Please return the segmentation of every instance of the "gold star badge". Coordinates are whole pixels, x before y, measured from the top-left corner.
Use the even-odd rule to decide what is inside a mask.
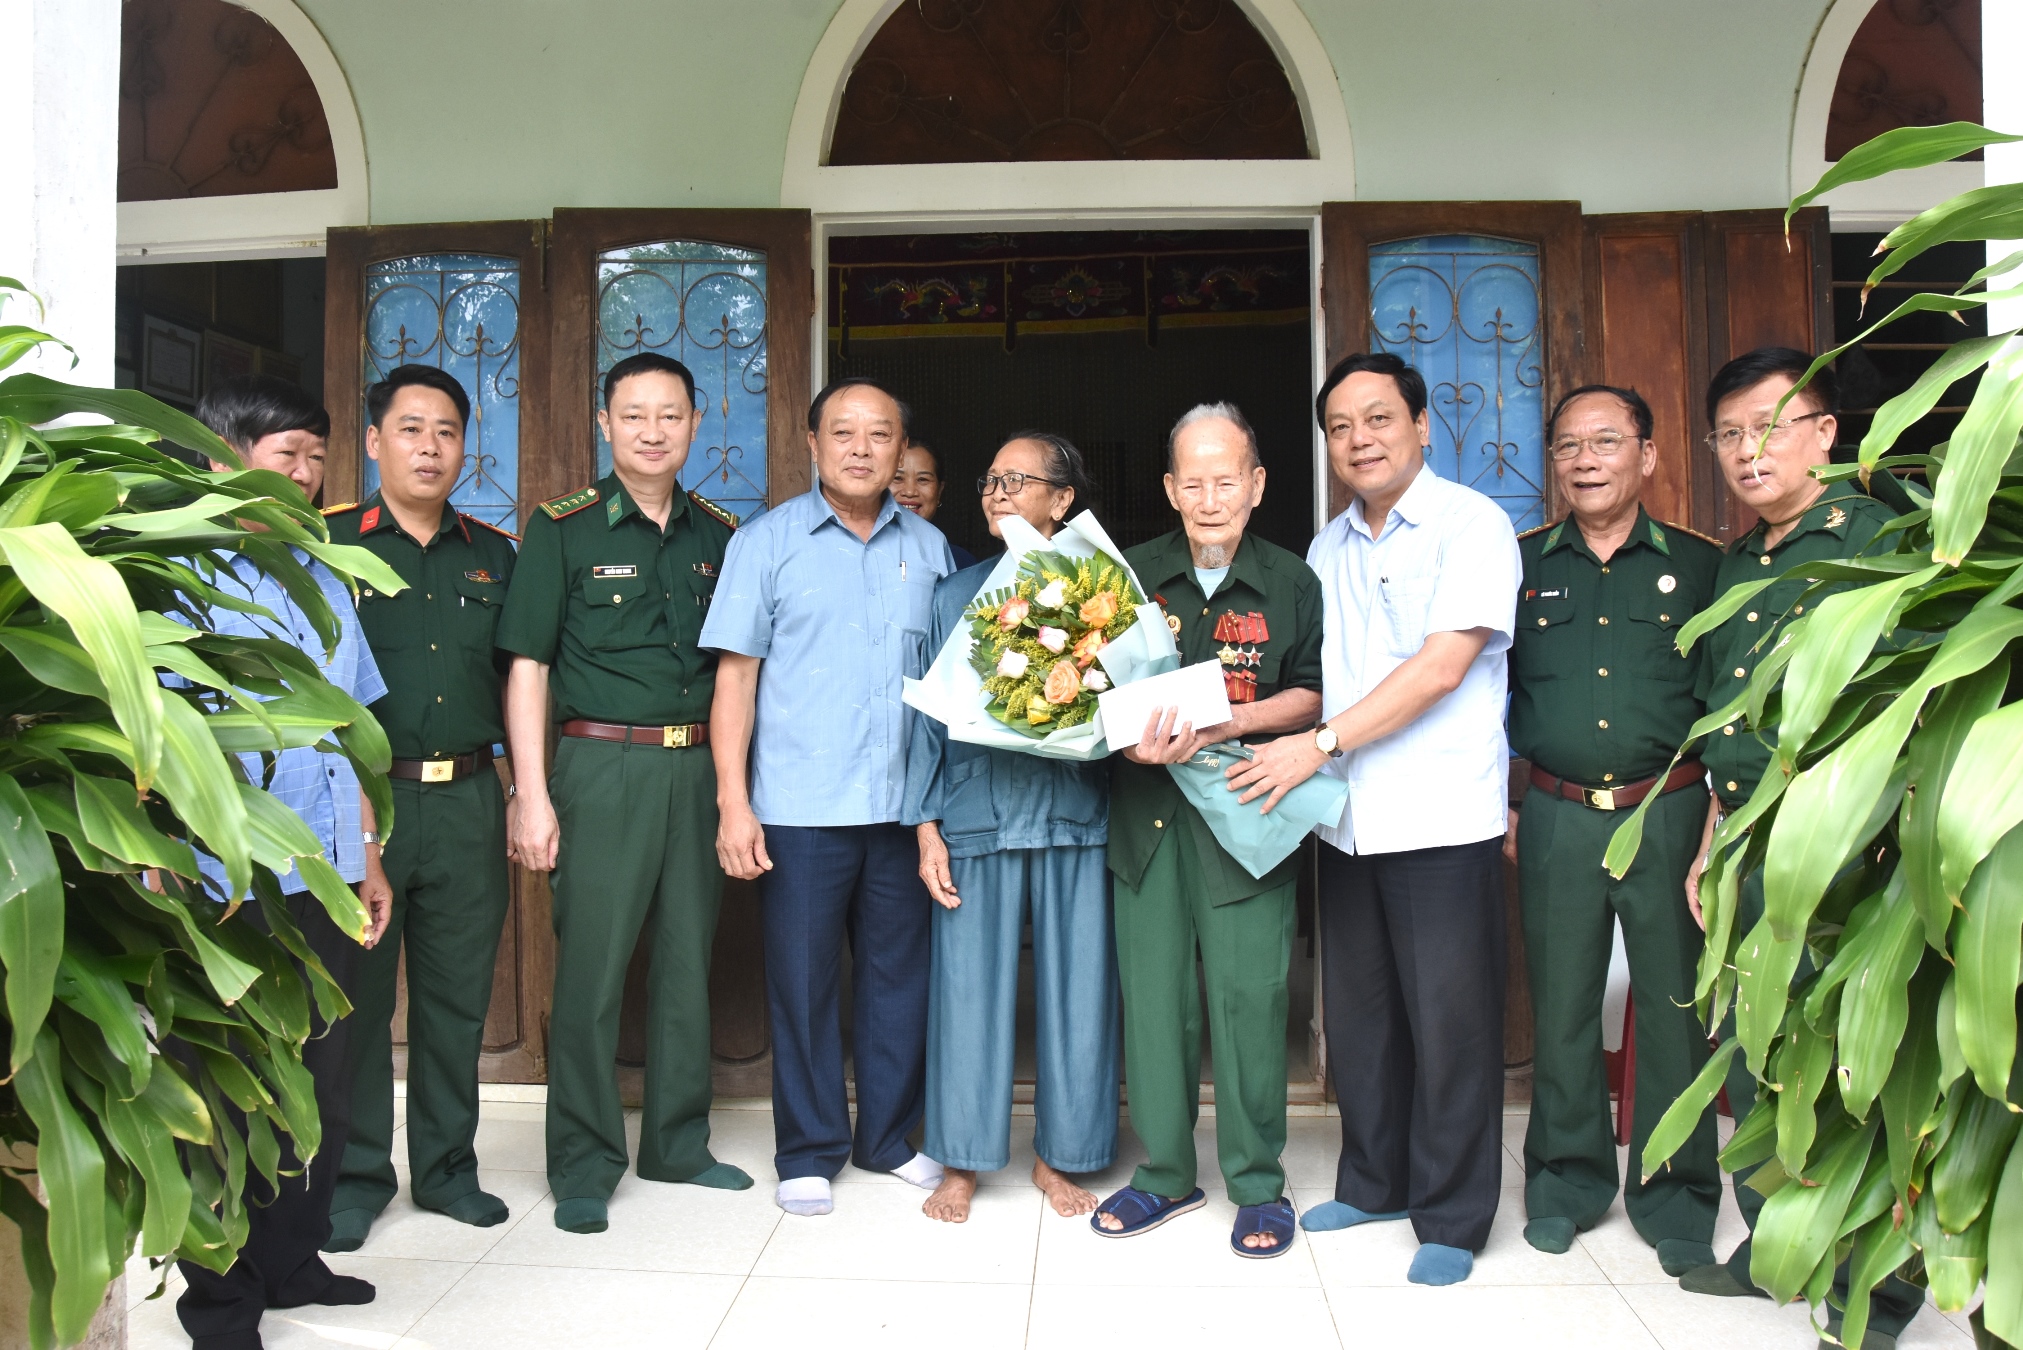
[[[1240,652],[1226,644],[1217,653],[1219,660],[1226,666],[1232,666],[1236,665],[1241,656]]]
[[[1847,512],[1841,507],[1835,504],[1829,511],[1825,519],[1825,524],[1827,528],[1837,529],[1845,525],[1848,519]]]

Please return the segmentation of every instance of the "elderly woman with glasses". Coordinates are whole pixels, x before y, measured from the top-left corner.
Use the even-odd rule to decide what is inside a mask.
[[[903,822],[917,827],[922,878],[934,899],[924,1152],[945,1167],[942,1183],[922,1208],[932,1219],[965,1222],[979,1174],[1008,1166],[1019,958],[1028,905],[1032,921],[1038,1044],[1033,1180],[1064,1217],[1090,1212],[1097,1198],[1066,1175],[1101,1171],[1114,1159],[1118,1112],[1118,997],[1107,864],[1107,766],[1069,763],[949,741],[941,724],[922,718],[910,738]],[[1044,432],[1021,432],[1006,440],[978,485],[991,535],[1014,513],[1049,538],[1091,489],[1081,454],[1068,440]],[[946,576],[934,592],[929,651],[936,651],[956,629],[994,565],[987,561]]]

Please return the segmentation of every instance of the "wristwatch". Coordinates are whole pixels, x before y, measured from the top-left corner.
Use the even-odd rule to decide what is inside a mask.
[[[1315,732],[1314,741],[1316,748],[1329,757],[1338,757],[1342,752],[1339,747],[1339,739],[1336,732],[1328,725],[1324,724]]]
[[[381,842],[379,834],[375,831],[361,831],[361,842],[364,844],[377,845]]]

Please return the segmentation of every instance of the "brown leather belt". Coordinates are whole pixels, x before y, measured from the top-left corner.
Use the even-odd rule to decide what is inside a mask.
[[[1698,760],[1688,760],[1661,778],[1656,776],[1636,782],[1596,789],[1576,784],[1550,774],[1534,765],[1530,771],[1530,783],[1541,790],[1600,810],[1611,811],[1634,807],[1652,794],[1663,795],[1704,780],[1706,770]]]
[[[709,743],[709,724],[646,726],[606,723],[582,719],[563,722],[559,730],[562,735],[574,737],[669,748],[684,748],[704,746]]]
[[[468,754],[440,759],[393,759],[389,771],[389,777],[431,783],[450,782],[466,778],[494,764],[493,750],[488,746]]]

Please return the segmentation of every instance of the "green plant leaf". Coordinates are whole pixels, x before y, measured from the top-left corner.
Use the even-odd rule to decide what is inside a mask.
[[[1818,1032],[1800,1018],[1793,1018],[1783,1045],[1772,1064],[1778,1128],[1777,1155],[1785,1170],[1794,1176],[1802,1173],[1817,1132],[1816,1102],[1833,1069],[1834,1037]]]
[[[1908,897],[1901,867],[1887,889],[1876,898],[1877,914],[1858,949],[1851,953],[1845,940],[1822,978],[1843,977],[1845,984],[1835,1037],[1842,1072],[1841,1093],[1843,1104],[1854,1117],[1863,1119],[1890,1075],[1909,1018],[1911,978],[1924,948],[1918,914]],[[1841,970],[1843,957],[1851,958]]]
[[[1694,1079],[1667,1109],[1648,1139],[1640,1160],[1643,1180],[1647,1183],[1694,1133],[1722,1087],[1727,1068],[1740,1044],[1731,1035],[1715,1049]]]
[[[2015,1060],[2017,1041],[2016,993],[2023,970],[2023,827],[2012,828],[1976,868],[1964,891],[1962,916],[1954,949],[1956,963],[1955,1020],[1959,1049],[1983,1092],[1998,1100],[2004,1099]]]
[[[2012,1144],[2004,1164],[1989,1222],[1987,1290],[1982,1309],[1985,1329],[2013,1346],[2023,1345],[2023,1151]]]
[[[114,1145],[144,1179],[146,1195],[141,1240],[141,1253],[150,1256],[168,1256],[181,1244],[188,1220],[192,1190],[176,1150],[174,1136],[160,1116],[145,1106],[110,1095],[102,1122]]]
[[[33,1053],[14,1075],[14,1092],[37,1129],[37,1171],[48,1200],[48,1247],[54,1278],[51,1305],[52,1322],[58,1339],[68,1344],[82,1340],[112,1276],[105,1226],[105,1167],[99,1144],[62,1085],[62,1049],[56,1031],[45,1024],[36,1036]]]
[[[1788,1302],[1802,1291],[1823,1259],[1830,1255],[1839,1225],[1866,1170],[1876,1131],[1874,1121],[1844,1134],[1825,1148],[1817,1162],[1805,1173],[1803,1184],[1785,1186],[1767,1199],[1756,1224],[1750,1269],[1751,1279],[1777,1302]]]
[[[1897,1055],[1879,1097],[1892,1182],[1900,1202],[1909,1205],[1914,1161],[1923,1126],[1939,1098],[1939,1055],[1936,1038],[1939,999],[1937,991],[1944,978],[1935,961],[1928,961],[1912,980],[1906,1037],[1892,1048]]]
[[[229,898],[242,899],[251,880],[250,842],[245,812],[233,772],[209,733],[205,718],[178,695],[158,690],[164,732],[161,783],[163,795],[225,868]]]
[[[1739,941],[1735,954],[1736,978],[1736,1028],[1752,1071],[1762,1077],[1768,1048],[1782,1027],[1792,980],[1804,951],[1803,936],[1779,940],[1767,916]]]
[[[1858,1347],[1863,1345],[1871,1311],[1872,1290],[1908,1260],[1914,1251],[1908,1232],[1887,1218],[1870,1221],[1857,1235],[1849,1260],[1849,1290],[1841,1331],[1841,1343]]]
[[[1886,450],[1896,442],[1903,432],[1924,418],[1951,386],[1980,369],[1998,352],[2011,335],[2006,333],[1964,340],[1949,347],[1906,390],[1889,398],[1878,408],[1861,443],[1858,457],[1865,469],[1873,468]]]
[[[30,1290],[25,1320],[31,1350],[55,1350],[56,1340],[50,1317],[54,1272],[49,1260],[47,1211],[23,1183],[7,1172],[0,1171],[0,1213],[11,1219],[20,1231],[21,1260]]]
[[[1876,251],[1884,256],[1869,275],[1863,290],[1863,299],[1875,286],[1929,249],[1948,242],[2006,240],[2023,237],[2023,201],[2010,184],[1998,184],[1964,192],[1935,205],[1887,233]]]
[[[1969,1099],[1943,1149],[1937,1155],[1930,1170],[1929,1195],[1936,1201],[1940,1226],[1949,1233],[1963,1233],[1982,1213],[1993,1194],[1996,1182],[2023,1120],[2001,1102],[1978,1093],[1968,1093]]]
[[[1783,709],[1778,736],[1778,754],[1788,768],[1793,767],[1835,699],[1869,657],[1902,599],[1910,590],[1939,576],[1941,568],[1933,566],[1890,580],[1830,595],[1790,630],[1788,664],[1783,681]]]
[[[128,987],[108,962],[81,942],[68,943],[60,966],[56,989],[57,998],[79,1015],[96,1024],[113,1058],[125,1069],[119,1095],[130,1099],[143,1091],[152,1071],[154,1055]]]
[[[55,523],[0,529],[0,550],[23,584],[47,610],[67,621],[83,649],[90,654],[106,687],[113,716],[133,748],[137,785],[142,792],[151,786],[162,752],[162,731],[156,682],[141,639],[137,612],[117,568],[85,554],[67,532]]]
[[[2002,469],[2015,451],[2019,432],[2023,430],[2023,336],[2011,336],[1992,357],[1951,439],[1944,469],[1937,482],[1933,508],[1933,560],[1958,567],[1973,546],[1987,520],[1989,499],[1998,484]],[[2018,216],[2017,229],[2023,233],[2023,216]]]
[[[370,921],[363,903],[330,863],[319,853],[297,857],[297,864],[309,888],[338,927],[355,941],[361,939]]]
[[[1944,1312],[1962,1311],[1979,1286],[1986,1263],[1989,1224],[1983,1219],[1956,1235],[1945,1230],[1938,1221],[1938,1206],[1922,1199],[1910,1210],[1911,1237],[1922,1253],[1933,1301]]]
[[[88,654],[55,625],[21,626],[0,626],[0,643],[36,679],[54,688],[103,700],[108,697],[105,686]]]
[[[1811,188],[1794,198],[1785,215],[1786,230],[1797,211],[1833,189],[1854,182],[1865,181],[1898,171],[1946,162],[1990,145],[2017,141],[2023,137],[2000,134],[1972,122],[1958,121],[1934,126],[1903,127],[1888,131],[1848,151]]]
[[[195,854],[188,844],[160,833],[124,786],[89,774],[80,774],[74,779],[75,797],[80,823],[90,844],[96,849],[140,866],[163,868],[189,878],[199,876]]]
[[[51,1001],[64,945],[64,904],[60,873],[51,844],[19,783],[11,776],[0,772],[0,903],[0,965],[6,969],[5,995],[12,1042],[10,1076],[20,1070],[32,1053]]]
[[[1908,743],[1908,787],[1898,828],[1898,839],[1903,851],[1902,869],[1912,901],[1923,922],[1925,941],[1935,950],[1944,952],[1954,909],[1940,873],[1941,852],[1937,834],[1939,810],[1948,776],[1972,724],[1997,707],[2008,682],[2010,666],[2007,661],[1992,661],[1980,670],[1949,682]],[[1999,623],[2017,625],[2023,632],[2023,616],[2005,607],[1992,612]],[[1960,627],[1984,621],[1984,611],[1977,609]]]
[[[1940,857],[1940,878],[1949,909],[1957,905],[1972,872],[2010,830],[2023,821],[2023,757],[2015,753],[2019,735],[2023,737],[2023,702],[2008,704],[1975,720],[1967,731],[1946,781],[1946,790],[1939,804],[1936,831]]]
[[[96,413],[118,423],[149,427],[169,440],[224,464],[238,466],[240,457],[228,445],[196,419],[142,393],[129,389],[100,389],[68,384],[25,372],[0,381],[0,416],[14,417],[30,424],[46,423],[73,413]]]

